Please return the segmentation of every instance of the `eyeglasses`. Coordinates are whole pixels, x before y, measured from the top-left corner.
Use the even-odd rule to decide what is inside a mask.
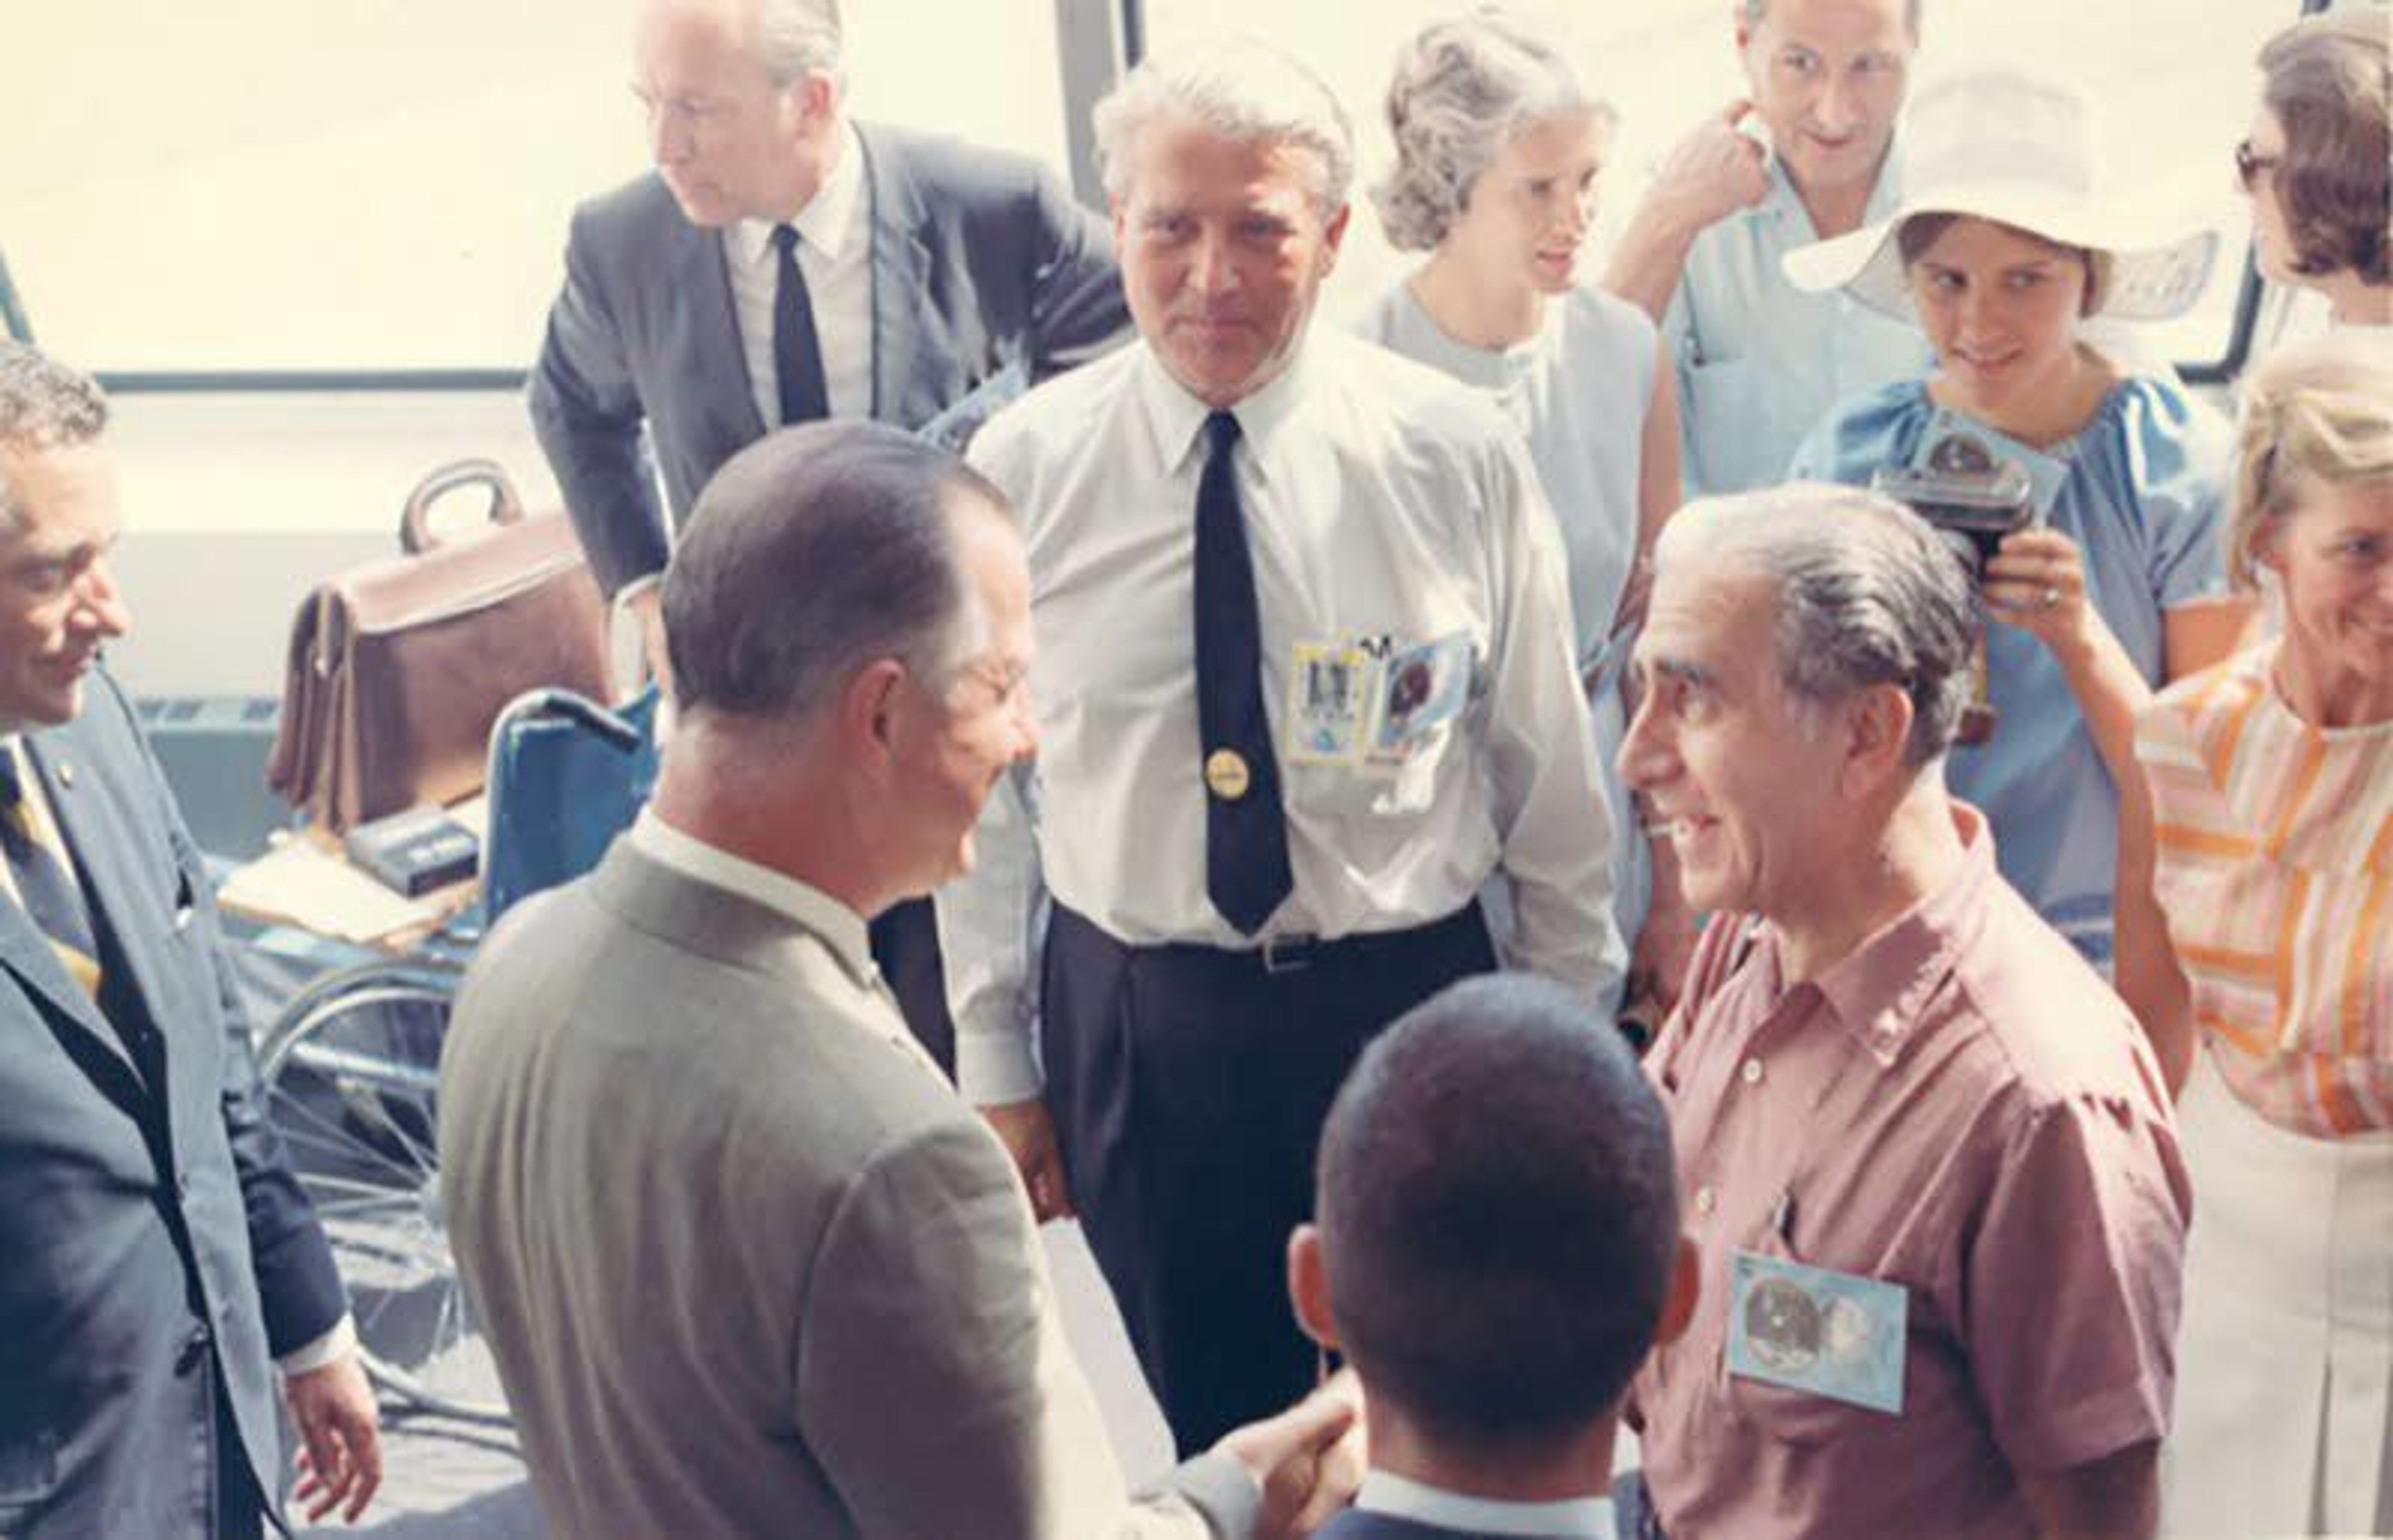
[[[2248,138],[2238,143],[2233,151],[2234,167],[2243,190],[2248,193],[2255,190],[2258,178],[2263,172],[2272,171],[2282,163],[2283,157],[2280,155],[2263,155],[2256,152]]]

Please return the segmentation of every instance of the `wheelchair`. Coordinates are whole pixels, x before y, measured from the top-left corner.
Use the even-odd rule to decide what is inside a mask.
[[[492,727],[481,896],[477,905],[403,957],[374,956],[319,976],[292,997],[263,1036],[258,1061],[271,1116],[288,1146],[298,1181],[313,1201],[353,1303],[362,1367],[380,1391],[402,1407],[501,1426],[508,1420],[492,1360],[476,1327],[449,1245],[436,1144],[439,1051],[463,970],[479,935],[517,901],[589,871],[644,802],[656,776],[654,691],[614,711],[565,690],[534,690],[510,705]]]

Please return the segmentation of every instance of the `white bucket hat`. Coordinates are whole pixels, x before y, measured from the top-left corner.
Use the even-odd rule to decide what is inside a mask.
[[[1798,288],[1814,293],[1841,287],[1872,308],[1909,322],[1916,320],[1895,235],[1916,214],[1945,213],[1981,216],[2065,245],[2104,253],[2109,260],[2094,313],[2125,320],[2166,320],[2189,309],[2206,285],[2218,242],[2214,231],[2162,230],[2151,219],[2124,212],[2098,181],[2086,98],[2079,91],[2010,66],[1979,66],[1947,75],[1917,91],[1897,138],[1903,157],[1903,201],[1893,216],[1860,230],[1789,251],[1783,270]]]

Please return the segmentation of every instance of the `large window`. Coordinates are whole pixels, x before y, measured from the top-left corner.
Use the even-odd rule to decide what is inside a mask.
[[[62,356],[106,372],[522,369],[559,279],[568,214],[575,202],[645,167],[644,124],[629,89],[629,6],[619,0],[93,0],[10,7],[0,24],[0,100],[7,103],[12,149],[0,161],[0,241],[38,334]],[[1061,161],[1064,142],[1052,0],[870,0],[849,6],[851,99],[858,114],[916,124]]]
[[[2261,41],[2296,14],[2295,0],[1925,0],[1919,76],[1953,61],[1991,56],[2041,63],[2086,85],[2097,102],[2113,184],[2123,198],[2225,236],[2220,262],[2202,307],[2192,316],[2147,335],[2151,346],[2177,359],[2216,359],[2226,351],[2249,225],[2231,186],[2230,148],[2244,134],[2258,85],[2253,59]],[[1622,137],[1604,189],[1598,239],[1632,207],[1645,172],[1700,115],[1720,111],[1746,89],[1731,34],[1731,0],[1584,0],[1545,13],[1566,26],[1583,70],[1622,111]],[[1253,32],[1292,49],[1318,68],[1354,116],[1364,185],[1384,173],[1391,157],[1381,110],[1388,73],[1400,44],[1429,19],[1457,11],[1458,0],[1380,0],[1367,7],[1318,0],[1144,0],[1145,38],[1151,50],[1224,33]],[[1357,305],[1395,279],[1409,259],[1388,249],[1366,205],[1359,206],[1327,304]]]

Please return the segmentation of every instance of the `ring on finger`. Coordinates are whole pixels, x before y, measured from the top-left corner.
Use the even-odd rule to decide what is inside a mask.
[[[2040,597],[2041,607],[2049,608],[2057,606],[2061,596],[2060,591],[2057,586],[2047,585],[2042,591]]]

